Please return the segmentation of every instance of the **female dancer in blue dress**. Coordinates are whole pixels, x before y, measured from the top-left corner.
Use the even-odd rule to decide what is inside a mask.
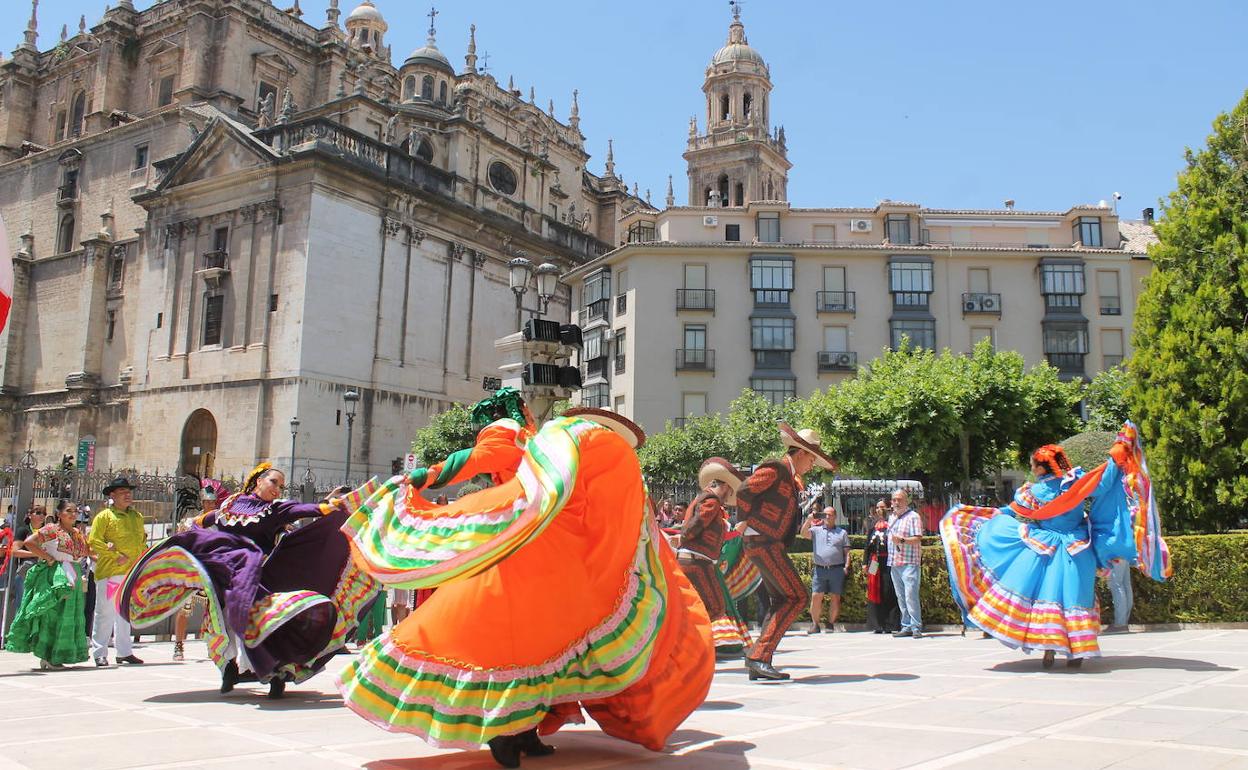
[[[953,594],[966,617],[985,632],[1012,648],[1044,651],[1044,668],[1050,668],[1058,651],[1067,656],[1069,666],[1080,667],[1084,658],[1101,656],[1097,639],[1101,623],[1094,595],[1095,575],[1115,558],[1125,559],[1153,579],[1163,580],[1171,574],[1168,551],[1160,535],[1159,520],[1137,431],[1129,421],[1123,426],[1106,462],[1090,471],[1072,467],[1062,447],[1048,444],[1032,453],[1032,470],[1037,480],[1018,489],[1011,504],[1000,509],[969,506],[956,506],[943,517],[940,528],[946,552]]]

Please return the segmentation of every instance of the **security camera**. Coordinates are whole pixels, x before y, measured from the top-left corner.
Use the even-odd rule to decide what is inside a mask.
[[[1114,191],[1113,196],[1115,200],[1121,200],[1123,196],[1120,192],[1115,192]]]

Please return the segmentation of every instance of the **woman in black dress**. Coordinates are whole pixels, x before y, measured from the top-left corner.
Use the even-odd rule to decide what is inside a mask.
[[[864,549],[862,569],[867,582],[867,624],[869,629],[878,634],[896,632],[900,626],[900,614],[888,564],[887,517],[889,505],[885,500],[879,500],[872,510],[871,528],[867,534],[867,543]]]

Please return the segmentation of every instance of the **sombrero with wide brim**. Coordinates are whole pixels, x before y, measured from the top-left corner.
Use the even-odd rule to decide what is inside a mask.
[[[782,443],[787,447],[794,447],[811,453],[815,458],[816,465],[830,471],[836,471],[839,467],[839,463],[821,450],[821,441],[818,432],[813,429],[794,430],[791,426],[781,421],[779,425]]]
[[[575,407],[563,412],[564,417],[578,417],[595,422],[610,429],[627,440],[634,450],[641,448],[645,444],[646,436],[644,430],[634,422],[612,411],[597,408],[585,407]]]
[[[724,505],[735,505],[737,489],[747,476],[726,459],[719,457],[711,457],[706,460],[699,469],[698,480],[699,486],[704,488],[714,481],[722,482],[729,490],[723,499]]]

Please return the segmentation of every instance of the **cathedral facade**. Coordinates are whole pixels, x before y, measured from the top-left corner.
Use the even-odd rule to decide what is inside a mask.
[[[508,261],[521,256],[572,271],[623,241],[622,218],[650,207],[625,189],[608,154],[605,173],[590,172],[574,94],[565,120],[477,68],[474,26],[462,65],[454,66],[438,47],[432,13],[427,42],[395,66],[382,9],[367,0],[342,17],[337,0],[329,0],[323,24],[310,23],[298,5],[282,11],[267,0],[164,0],[141,12],[122,0],[98,21],[41,50],[35,0],[22,44],[0,64],[0,213],[9,227],[16,291],[10,325],[0,340],[0,455],[15,459],[29,447],[43,466],[89,441],[96,466],[237,475],[259,458],[331,479],[342,476],[350,424],[352,477],[387,471],[420,427],[451,403],[479,399],[483,377],[498,374],[494,340],[516,331],[521,315],[508,282]],[[567,289],[551,301],[551,317],[568,318]]]

